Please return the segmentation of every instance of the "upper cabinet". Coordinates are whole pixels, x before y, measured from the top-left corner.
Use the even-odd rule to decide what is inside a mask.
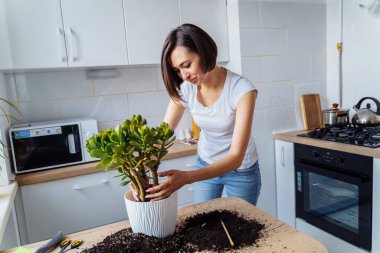
[[[179,25],[178,0],[124,0],[125,20],[125,25],[127,33],[129,64],[159,64],[160,62],[161,52],[164,41],[168,33]]]
[[[0,51],[4,54],[8,55],[8,66],[0,66],[6,69],[14,68],[15,69],[42,68],[52,68],[67,67],[67,61],[63,27],[61,15],[60,0],[1,0],[0,7],[4,7],[1,11],[5,16],[0,15],[0,19],[5,21],[5,27],[0,23],[1,37],[6,39],[0,43],[1,48]]]
[[[218,61],[220,62],[229,60],[227,21],[226,0],[179,0],[180,16],[181,24],[186,23],[191,23],[196,25],[200,27],[206,31],[215,41],[218,47]]]
[[[100,66],[123,65],[128,64],[126,39],[124,25],[123,5],[122,0],[61,0],[63,21],[65,30],[66,46],[69,66]]]
[[[228,38],[227,33],[226,4],[225,0],[81,0],[0,0],[0,70],[17,69],[15,70],[79,67],[108,66],[119,66],[131,64],[159,64],[162,46],[167,35],[172,29],[183,23],[194,23],[207,31],[215,40],[218,46],[218,61],[228,61]]]

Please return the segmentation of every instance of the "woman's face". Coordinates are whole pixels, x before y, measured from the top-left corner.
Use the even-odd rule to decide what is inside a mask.
[[[180,46],[176,46],[172,52],[170,57],[172,69],[178,74],[181,79],[197,85],[199,85],[203,82],[206,77],[206,75],[203,71],[199,55],[195,53],[189,51],[186,47]]]

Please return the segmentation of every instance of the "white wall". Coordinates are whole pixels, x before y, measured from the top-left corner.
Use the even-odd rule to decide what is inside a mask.
[[[256,1],[240,0],[239,4],[242,63],[242,73],[255,83],[259,91],[252,130],[258,147],[263,185],[261,194],[258,202],[258,206],[275,215],[276,211],[275,177],[274,144],[272,137],[272,132],[290,129],[303,129],[299,103],[299,98],[301,94],[317,92],[321,94],[322,104],[325,105],[326,89],[326,5],[310,2],[288,2]]]
[[[365,1],[343,1],[343,40],[344,44],[343,59],[343,105],[347,108],[352,108],[363,96],[372,96],[380,100],[380,73],[379,69],[380,63],[380,17],[371,16],[367,11],[360,9],[358,4]],[[351,109],[351,115],[355,111]],[[332,21],[328,20],[329,24]],[[365,102],[362,106],[365,106]]]

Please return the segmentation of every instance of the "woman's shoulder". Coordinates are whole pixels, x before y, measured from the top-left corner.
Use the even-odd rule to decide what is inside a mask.
[[[236,73],[232,71],[227,69],[228,74],[230,79],[229,83],[230,85],[230,89],[233,89],[238,88],[243,86],[247,87],[251,87],[254,89],[256,89],[253,83],[246,77],[242,75]]]

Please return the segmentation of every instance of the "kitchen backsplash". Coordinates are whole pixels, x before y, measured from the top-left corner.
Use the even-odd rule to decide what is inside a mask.
[[[100,130],[112,127],[135,114],[141,114],[148,119],[148,125],[156,125],[162,122],[169,98],[164,88],[158,67],[145,68],[121,68],[104,71],[113,73],[112,77],[101,78],[103,70],[97,70],[96,79],[89,78],[87,70],[78,70],[51,72],[34,72],[3,75],[8,82],[7,88],[11,87],[11,94],[17,94],[12,100],[16,102],[23,115],[19,122],[28,122],[81,117],[89,117],[97,119]],[[186,114],[179,127],[186,128],[191,128],[191,118]]]

